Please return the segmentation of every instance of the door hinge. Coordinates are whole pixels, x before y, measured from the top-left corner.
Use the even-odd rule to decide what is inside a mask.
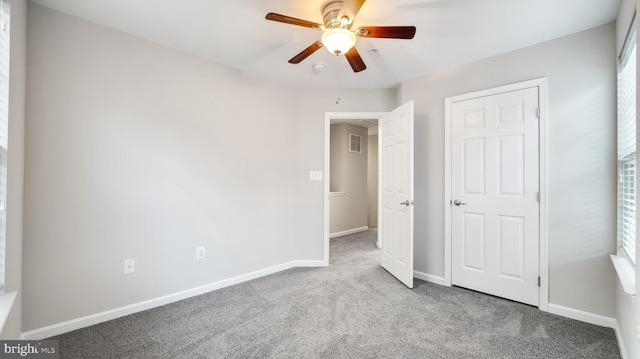
[[[539,192],[537,192],[536,197],[538,203],[542,202],[541,201],[541,193]]]
[[[542,277],[538,276],[538,287],[542,286],[541,285],[541,278]]]
[[[541,111],[540,107],[537,107],[536,110],[536,115],[539,120],[541,115],[541,113],[540,115]]]

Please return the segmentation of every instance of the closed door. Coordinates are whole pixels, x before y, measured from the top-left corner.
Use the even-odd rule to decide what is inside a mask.
[[[538,86],[525,89],[451,103],[451,212],[452,284],[537,306],[539,302],[539,99]]]
[[[381,194],[380,225],[382,250],[381,257],[381,265],[409,288],[413,288],[413,200],[414,185],[413,181],[414,169],[413,157],[414,153],[414,114],[413,100],[384,115],[379,122],[381,141],[381,154],[382,160],[380,164],[381,182]]]

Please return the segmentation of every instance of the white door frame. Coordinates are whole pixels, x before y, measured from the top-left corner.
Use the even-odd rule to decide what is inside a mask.
[[[451,107],[453,103],[461,101],[534,87],[538,87],[539,93],[540,118],[539,123],[539,177],[540,194],[539,251],[539,273],[540,277],[539,302],[539,310],[548,311],[549,293],[548,234],[548,151],[547,134],[548,112],[548,82],[546,77],[531,80],[456,96],[445,98],[445,190],[444,207],[445,219],[444,223],[445,245],[444,259],[445,267],[445,285],[452,286],[452,269],[451,206],[450,202],[452,190],[451,185],[451,147],[452,137],[451,128],[452,118]]]
[[[330,182],[330,130],[331,120],[351,120],[374,119],[380,120],[388,112],[325,112],[324,148],[324,189],[323,193],[324,197],[324,228],[323,232],[324,242],[324,266],[328,266],[330,255],[329,249],[330,245],[330,211],[329,204]],[[380,193],[381,189],[379,187],[378,192],[378,203],[381,198]],[[380,245],[380,231],[378,231],[378,245]],[[380,212],[380,204],[377,211]],[[381,161],[381,155],[378,160]]]

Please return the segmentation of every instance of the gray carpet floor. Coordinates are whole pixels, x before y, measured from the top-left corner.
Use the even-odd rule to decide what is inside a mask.
[[[456,287],[445,287],[417,280],[414,289],[408,289],[379,266],[379,251],[375,246],[375,231],[368,231],[331,240],[331,266],[324,268],[296,268],[157,308],[58,336],[61,358],[391,358],[621,358],[613,330],[576,321],[542,312],[536,308]]]

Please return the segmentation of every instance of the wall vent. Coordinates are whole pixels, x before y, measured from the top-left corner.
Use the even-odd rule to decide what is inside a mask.
[[[362,150],[361,146],[362,142],[362,138],[361,136],[356,134],[350,133],[349,136],[349,152],[356,153],[362,153]]]

